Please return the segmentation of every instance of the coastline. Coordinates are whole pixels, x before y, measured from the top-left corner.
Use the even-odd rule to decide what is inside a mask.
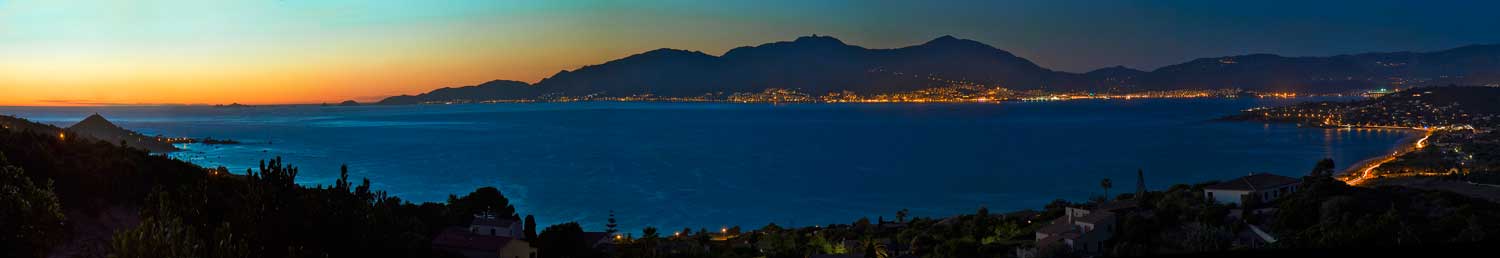
[[[1398,141],[1395,147],[1390,150],[1391,154],[1384,155],[1368,158],[1355,163],[1334,177],[1353,186],[1358,186],[1378,177],[1372,171],[1385,163],[1395,160],[1398,157],[1419,149],[1425,147],[1425,141],[1433,134],[1433,130],[1412,128],[1386,127],[1347,127],[1357,129],[1376,129],[1399,130],[1408,130],[1419,133],[1412,134]]]
[[[413,162],[409,164],[391,160],[399,160],[403,158],[424,156],[416,155],[430,151],[427,149],[413,148],[415,145],[404,145],[408,152],[404,150],[376,151],[387,154],[369,154],[363,150],[381,150],[375,145],[345,145],[349,143],[334,140],[314,140],[309,138],[326,138],[306,133],[337,132],[340,136],[360,137],[359,136],[393,135],[392,134],[376,133],[370,135],[352,134],[350,131],[361,131],[365,129],[347,130],[348,127],[326,127],[330,125],[347,126],[352,124],[326,124],[308,119],[292,119],[284,117],[268,117],[266,120],[252,120],[252,121],[304,121],[294,126],[306,129],[305,130],[287,130],[288,125],[250,125],[236,131],[246,131],[237,133],[235,131],[201,131],[194,134],[215,136],[223,135],[248,141],[262,141],[257,139],[275,138],[278,143],[276,146],[265,146],[260,144],[230,146],[222,148],[197,146],[197,150],[192,150],[180,156],[197,156],[184,159],[211,169],[220,165],[230,168],[230,171],[238,175],[255,166],[255,162],[269,157],[282,156],[291,161],[296,161],[302,168],[336,168],[347,162],[353,175],[370,175],[372,179],[380,179],[384,188],[396,191],[403,199],[442,202],[449,194],[481,185],[496,185],[522,194],[516,196],[517,202],[525,204],[524,207],[538,211],[539,223],[564,222],[564,221],[552,221],[556,218],[581,218],[584,226],[598,226],[598,212],[578,211],[574,208],[564,206],[560,208],[542,206],[549,203],[561,203],[574,200],[549,196],[579,195],[571,194],[564,190],[550,190],[549,182],[535,179],[540,175],[530,171],[541,171],[542,169],[555,169],[562,172],[547,171],[549,173],[586,173],[591,171],[584,168],[562,166],[513,166],[511,171],[500,171],[494,165],[467,163],[463,160],[484,160],[485,157],[494,158],[488,155],[458,156],[462,158],[447,159],[442,161],[447,166],[460,166],[454,170],[475,171],[471,173],[449,174],[452,178],[476,178],[478,180],[454,181],[412,179],[416,177],[407,177],[403,171],[419,171],[422,164]],[[840,210],[850,215],[834,214],[834,215],[786,216],[785,218],[775,218],[774,215],[741,216],[741,215],[712,215],[713,217],[693,218],[684,216],[679,218],[659,219],[638,214],[649,214],[648,211],[638,211],[630,208],[616,208],[622,217],[634,222],[625,227],[627,230],[638,230],[639,225],[663,224],[673,222],[657,222],[657,221],[689,221],[679,224],[696,228],[707,226],[709,229],[725,225],[750,225],[774,221],[780,225],[798,225],[799,223],[818,223],[847,222],[846,219],[875,214],[881,210],[860,210],[859,206],[873,207],[874,205],[860,205],[859,200],[834,200],[830,199],[817,201],[823,206],[848,205],[847,208]],[[1089,192],[1076,197],[1062,193],[1029,194],[1032,190],[1008,190],[996,193],[980,193],[975,195],[937,198],[915,204],[898,204],[889,205],[916,207],[921,205],[930,205],[929,207],[938,207],[917,211],[918,214],[961,214],[971,210],[975,203],[985,202],[977,198],[990,198],[985,196],[997,196],[993,199],[1005,198],[1006,195],[1022,197],[1016,200],[1034,200],[1035,205],[1027,205],[1019,201],[1011,205],[986,204],[992,211],[1032,208],[1058,198],[1075,199],[1088,198]],[[1026,114],[1016,112],[1047,111],[1046,113],[1035,113],[1037,117],[1057,117],[1056,114],[1080,114],[1078,108],[1090,108],[1085,110],[1123,110],[1131,112],[1139,107],[1141,110],[1179,110],[1181,107],[1196,107],[1190,109],[1213,110],[1214,108],[1224,108],[1226,111],[1239,107],[1230,105],[1251,105],[1234,100],[1217,99],[1213,101],[1187,101],[1191,103],[1208,102],[1204,104],[1192,104],[1192,106],[1180,106],[1188,104],[1170,104],[1170,105],[1139,105],[1121,100],[1092,100],[1087,102],[1109,103],[1108,105],[1074,105],[1060,102],[1041,102],[1027,108],[1005,107],[1009,115]],[[388,108],[364,109],[364,110],[337,110],[336,112],[353,116],[335,121],[348,121],[347,123],[361,123],[356,128],[375,128],[376,126],[396,125],[394,128],[405,130],[410,128],[421,128],[423,131],[446,130],[444,128],[470,128],[473,124],[426,123],[421,121],[401,120],[409,117],[399,115],[401,113]],[[1362,155],[1348,155],[1356,157],[1348,161],[1353,161],[1355,158],[1366,158],[1386,154],[1385,151],[1393,146],[1393,144],[1409,134],[1389,134],[1397,131],[1388,131],[1382,134],[1382,137],[1364,137],[1357,144]],[[693,184],[679,182],[640,184],[626,187],[594,186],[602,192],[629,192],[637,189],[652,189],[654,192],[671,193],[674,186]],[[153,123],[148,125],[153,126],[145,131],[155,131],[155,132],[189,132],[189,131],[176,131],[184,128],[203,127],[228,128],[229,126],[242,126],[240,121],[205,123],[191,122],[192,127],[178,127],[171,123]],[[498,104],[494,110],[484,108],[485,112],[510,112],[501,117],[507,120],[540,119],[540,115],[555,117],[563,113],[550,111],[547,112],[510,112],[511,110],[500,108]],[[319,170],[307,169],[300,178],[302,184],[315,185],[320,183],[327,186],[335,178],[331,173],[313,172]],[[1208,134],[1209,136],[1240,136],[1231,138],[1265,136],[1259,124],[1245,125],[1246,130],[1237,129],[1239,126],[1234,126],[1236,129],[1223,131],[1232,134]],[[443,110],[444,112],[452,111],[456,118],[434,118],[426,115],[422,120],[435,119],[436,121],[445,121],[444,119],[468,119],[470,117],[490,118],[491,116],[471,116],[475,109],[455,107]],[[1125,122],[1123,132],[1170,132],[1174,130],[1162,130],[1156,123],[1130,124]],[[903,114],[908,112],[943,112],[937,114],[955,114],[948,108],[941,109],[876,109],[873,112],[901,112],[891,114]],[[777,114],[789,111],[756,106],[764,105],[745,104],[748,109],[737,108],[732,110],[736,112],[769,112],[764,114]],[[217,112],[182,112],[190,116],[181,121],[207,121],[220,115]],[[161,116],[160,113],[152,113],[154,110],[140,111],[134,113],[120,112],[125,117],[134,114],[135,117],[130,119],[135,121],[154,119]],[[728,208],[705,204],[680,205],[683,210],[724,210]],[[1298,162],[1280,165],[1284,169],[1267,169],[1268,171],[1302,171],[1308,164]],[[1197,118],[1220,113],[1219,111],[1194,112],[1191,116],[1181,116],[1195,119],[1183,119],[1181,123],[1201,123]],[[644,126],[638,123],[631,135],[659,135],[643,129],[659,129],[659,126],[647,124]],[[710,187],[693,187],[692,191],[714,193],[715,196],[731,196],[735,189],[724,187],[724,191],[702,190]],[[1291,141],[1287,145],[1268,145],[1269,146],[1286,146],[1282,148],[1268,148],[1269,149],[1284,149],[1288,147],[1306,146],[1307,144],[1328,143],[1307,138],[1307,141]],[[975,131],[976,132],[954,131],[954,130],[930,131],[949,135],[985,136],[985,131]],[[1274,134],[1287,136],[1306,134],[1305,132],[1312,131],[1311,135],[1322,135],[1311,128],[1299,128],[1295,130],[1276,130],[1289,132],[1285,134]],[[850,113],[830,113],[826,117],[834,117],[839,114],[862,114],[872,112],[870,109],[840,109]],[[1150,172],[1152,177],[1174,178],[1175,175],[1187,174],[1191,172]],[[299,113],[297,117],[319,117],[335,111],[312,111]],[[252,116],[260,113],[280,116],[279,110],[265,110],[259,112],[236,112],[237,115]],[[844,125],[836,128],[867,128],[863,130],[869,130],[869,125],[864,123],[838,123]],[[1262,146],[1259,140],[1227,142],[1235,146],[1252,146],[1252,145],[1239,145],[1239,143],[1254,144],[1253,146]],[[1056,120],[1055,122],[1046,122],[1049,125],[1070,125],[1077,121],[1071,119]],[[548,161],[547,155],[522,155],[527,160]],[[1069,106],[1066,113],[1054,113],[1053,104],[1064,104]],[[649,204],[628,204],[634,200],[611,200],[612,203],[627,203],[620,206],[649,206]],[[780,204],[777,209],[794,209],[806,206],[800,204]],[[569,111],[568,114],[578,114],[580,116],[564,117],[570,120],[585,117],[581,115],[592,113],[594,111],[577,112]],[[855,139],[856,137],[849,137],[841,142],[865,144],[865,139]],[[935,161],[952,160],[941,155],[922,155]],[[1018,165],[1029,170],[1039,170],[1047,167],[1041,165]],[[502,143],[515,140],[507,138],[493,138],[488,140],[492,143]],[[490,129],[508,130],[508,126],[478,127],[474,129],[490,130]],[[1305,154],[1277,155],[1271,157],[1306,158]],[[1005,189],[1029,189],[1024,183],[1004,187]],[[1051,149],[1040,149],[1050,151],[1075,151],[1075,148],[1056,147]],[[1240,173],[1225,173],[1223,176],[1213,176],[1217,178],[1233,178],[1241,175]],[[703,163],[672,162],[674,166],[702,165]],[[608,140],[612,138],[597,138],[578,141],[598,144],[600,139]],[[428,187],[445,183],[458,185],[450,188]],[[1237,161],[1232,163],[1255,165],[1262,161]],[[371,157],[371,156],[350,155],[352,153],[361,155],[382,155],[374,158],[338,158],[338,157]],[[1028,143],[1053,143],[1046,145],[1060,146],[1050,141],[1039,141],[1026,140]],[[501,178],[495,174],[517,173],[511,178]],[[985,112],[970,112],[969,110],[958,114],[987,115]],[[1120,133],[1120,138],[1141,135],[1135,133]],[[704,114],[694,110],[692,113],[671,112],[673,116],[692,113]],[[886,160],[895,160],[897,155],[880,156]],[[1235,153],[1219,154],[1226,158],[1237,157]],[[584,108],[570,110],[593,110],[599,107],[584,106]],[[413,105],[406,108],[418,108],[431,111],[431,108]],[[962,139],[996,139],[989,137],[966,137]],[[718,128],[740,127],[739,122]],[[1205,167],[1212,167],[1222,163],[1222,161],[1206,162],[1212,164]],[[723,166],[727,171],[736,171],[737,167]],[[1085,170],[1107,170],[1107,166],[1097,166],[1098,169],[1085,169]],[[720,110],[720,107],[708,106],[704,110]],[[977,105],[954,104],[969,107],[987,106],[982,104]],[[433,141],[425,141],[431,143],[449,138],[431,138]],[[1010,151],[997,151],[1000,154],[1014,155]],[[767,217],[766,219],[742,219],[747,217]],[[975,150],[990,150],[990,147],[976,147]],[[1050,189],[1036,188],[1035,192],[1050,191]],[[785,142],[778,139],[769,139],[767,142]],[[900,121],[920,121],[900,117]],[[717,155],[725,157],[741,157],[740,155]],[[716,155],[703,155],[699,157],[716,158]],[[937,192],[946,189],[933,189],[924,191]],[[654,197],[655,194],[635,199],[644,199]],[[178,120],[158,119],[153,121],[178,121]],[[895,144],[880,144],[874,146],[894,146]],[[1069,164],[1068,167],[1084,166],[1080,164]],[[671,107],[663,110],[678,110],[678,107]],[[380,123],[361,124],[372,120]],[[718,136],[717,134],[701,135],[703,137]],[[370,114],[383,114],[384,116],[369,116]],[[1163,135],[1181,136],[1181,134],[1162,134]],[[730,178],[723,175],[717,175],[718,178]],[[1086,132],[1099,132],[1094,130],[1081,130]],[[593,178],[608,177],[601,174]],[[791,128],[785,126],[775,126],[776,128]],[[650,158],[654,156],[636,157],[636,158]],[[194,153],[201,150],[209,153]],[[706,114],[700,117],[708,117],[713,115]],[[309,137],[294,136],[294,135],[308,135]],[[982,110],[996,110],[988,107]],[[655,166],[662,169],[671,167]],[[905,132],[906,130],[898,130],[893,132]],[[682,135],[680,131],[672,135]],[[1191,155],[1189,151],[1181,155]],[[1045,130],[1051,133],[1058,130]],[[516,115],[522,113],[535,115]],[[192,116],[204,116],[200,118],[193,118]],[[279,129],[273,132],[267,129]],[[1345,148],[1333,148],[1345,151]],[[220,149],[208,152],[208,149]],[[1112,157],[1100,155],[1094,157]],[[884,178],[875,178],[871,180],[880,180]],[[685,175],[694,176],[684,171]],[[921,134],[921,135],[938,135],[938,134]],[[611,146],[611,145],[594,145],[594,146]],[[734,164],[721,161],[723,164]],[[284,140],[287,144],[279,144]],[[776,150],[776,152],[786,152],[782,150]],[[1063,182],[1061,179],[1053,182]],[[875,181],[881,183],[890,181]],[[557,137],[552,140],[565,138]],[[488,120],[474,120],[474,121],[488,121]],[[606,147],[619,149],[620,147]],[[1174,182],[1176,179],[1167,179]],[[1138,152],[1144,153],[1146,149]],[[762,196],[775,196],[775,195],[762,195]],[[691,201],[684,199],[682,202]],[[447,121],[459,121],[459,120],[447,120]],[[258,133],[265,131],[270,133]],[[336,147],[336,146],[348,146],[348,147]],[[406,183],[416,181],[418,183]],[[776,199],[788,199],[788,198],[776,198]],[[624,103],[624,102],[613,102],[613,103]],[[832,104],[832,105],[843,105],[843,104]],[[329,147],[318,147],[318,146],[329,146]]]

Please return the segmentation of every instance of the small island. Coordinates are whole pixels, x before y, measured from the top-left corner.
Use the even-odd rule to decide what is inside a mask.
[[[346,100],[337,104],[336,104],[323,103],[319,105],[325,107],[332,106],[361,106],[362,104],[356,101],[352,100]]]
[[[214,107],[219,108],[236,108],[253,107],[250,105],[246,105],[242,104],[235,102],[237,103],[226,104],[228,105],[222,104],[218,104],[214,105]]]

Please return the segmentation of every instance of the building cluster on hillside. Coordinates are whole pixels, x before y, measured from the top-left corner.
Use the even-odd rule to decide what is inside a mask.
[[[1108,255],[1120,236],[1121,225],[1129,216],[1148,217],[1156,216],[1155,211],[1144,207],[1140,198],[1146,193],[1143,175],[1138,174],[1137,192],[1129,199],[1096,202],[1094,205],[1065,207],[1062,216],[1052,220],[1035,231],[1035,245],[1015,249],[1015,256],[1023,258],[1065,256],[1079,256],[1088,257]],[[1199,195],[1208,202],[1217,205],[1224,205],[1232,208],[1224,220],[1229,223],[1240,224],[1246,229],[1232,236],[1235,245],[1254,247],[1277,242],[1276,236],[1264,229],[1267,218],[1276,212],[1269,204],[1297,191],[1301,181],[1295,178],[1265,173],[1253,173],[1247,176],[1224,181],[1203,187]]]
[[[1370,93],[1389,97],[1349,103],[1321,102],[1309,103],[1280,107],[1264,107],[1245,110],[1243,115],[1249,118],[1260,120],[1298,123],[1303,125],[1327,127],[1381,127],[1404,128],[1450,128],[1472,126],[1491,127],[1500,123],[1500,118],[1495,114],[1475,113],[1467,111],[1456,103],[1434,103],[1426,98],[1422,98],[1423,94],[1431,94],[1431,91],[1405,91],[1397,93],[1382,92]]]
[[[734,93],[727,97],[727,101],[735,102],[783,103],[812,102],[816,100],[807,94],[792,89],[774,88],[769,88],[757,93]]]
[[[969,84],[959,84],[951,86],[936,87],[903,92],[863,95],[850,91],[833,92],[820,97],[823,102],[836,103],[847,103],[872,102],[876,103],[887,102],[984,102],[997,101],[1015,98],[1016,94],[1008,89],[1000,87],[993,87]]]
[[[1373,173],[1381,178],[1461,176],[1467,176],[1477,173],[1492,173],[1496,170],[1492,161],[1479,159],[1475,157],[1493,157],[1495,150],[1494,146],[1500,146],[1491,129],[1467,127],[1437,131],[1429,136],[1424,143],[1425,147],[1397,157],[1373,169]]]
[[[1034,247],[1017,249],[1016,253],[1018,257],[1027,258],[1050,254],[1056,254],[1046,252],[1063,252],[1084,255],[1099,255],[1107,252],[1106,242],[1114,237],[1122,215],[1130,212],[1134,212],[1139,208],[1136,200],[1124,200],[1103,203],[1092,209],[1087,209],[1075,207],[1065,207],[1064,215],[1052,221],[1035,232],[1036,243]]]
[[[1136,191],[1132,198],[1127,200],[1104,201],[1089,209],[1078,207],[1064,207],[1063,216],[1052,220],[1035,232],[1035,246],[1018,248],[1016,252],[1016,257],[1029,258],[1041,256],[1049,256],[1065,253],[1085,255],[1098,255],[1106,253],[1106,242],[1113,238],[1117,230],[1117,226],[1125,215],[1142,211],[1139,198],[1147,192],[1143,171],[1137,171]]]

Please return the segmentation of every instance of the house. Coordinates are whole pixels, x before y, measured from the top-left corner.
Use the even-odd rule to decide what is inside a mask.
[[[477,234],[463,228],[453,227],[444,230],[431,241],[434,249],[453,252],[469,258],[537,258],[537,250],[527,242],[518,238]]]
[[[1301,180],[1289,177],[1265,173],[1253,173],[1253,174],[1212,185],[1203,188],[1205,198],[1216,202],[1228,204],[1243,204],[1247,201],[1262,203],[1273,201],[1297,190]]]
[[[1037,257],[1041,250],[1064,250],[1075,253],[1090,254],[1096,254],[1105,252],[1104,242],[1110,239],[1113,235],[1117,221],[1116,213],[1102,209],[1090,210],[1066,207],[1064,216],[1054,220],[1049,224],[1036,231],[1035,236],[1037,243],[1036,248],[1023,248],[1017,250],[1017,256],[1022,257]],[[1134,205],[1110,205],[1110,207],[1134,207]]]
[[[583,232],[585,242],[592,248],[604,250],[612,248],[618,235],[606,232]]]
[[[480,235],[491,236],[498,236],[514,238],[524,238],[524,225],[518,220],[496,216],[492,214],[481,214],[475,215],[468,228],[469,232]]]

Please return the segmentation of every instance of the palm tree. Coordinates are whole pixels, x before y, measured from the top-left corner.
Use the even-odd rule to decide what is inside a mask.
[[[904,223],[905,218],[907,217],[909,213],[908,209],[903,208],[896,213],[896,218],[898,223]]]
[[[657,228],[653,227],[645,227],[642,232],[643,236],[639,242],[644,249],[647,253],[649,257],[656,257],[658,243],[659,237]]]
[[[1110,179],[1106,178],[1100,182],[1100,185],[1103,189],[1105,194],[1104,195],[1106,201],[1110,199],[1109,196],[1108,190],[1112,187],[1112,183]]]

